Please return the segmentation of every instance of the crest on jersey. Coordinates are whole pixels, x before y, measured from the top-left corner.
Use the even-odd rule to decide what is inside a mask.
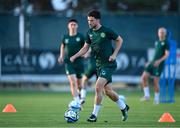
[[[99,35],[103,38],[106,36],[104,32],[103,32]]]
[[[69,43],[69,39],[65,39],[65,44],[68,44]]]
[[[162,42],[161,44],[162,46],[165,45],[165,42]]]
[[[77,37],[76,40],[78,43],[80,41],[80,37]]]

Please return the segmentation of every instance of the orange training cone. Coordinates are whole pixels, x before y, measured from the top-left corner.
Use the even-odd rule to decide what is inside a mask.
[[[171,115],[171,114],[167,112],[168,113],[164,113],[161,117],[158,122],[175,122],[175,121]]]
[[[11,104],[7,104],[3,110],[2,112],[17,112],[13,105]]]

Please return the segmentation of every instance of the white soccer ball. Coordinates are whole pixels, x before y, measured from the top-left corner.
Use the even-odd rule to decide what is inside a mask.
[[[79,117],[79,112],[73,109],[68,109],[67,111],[66,109],[64,116],[65,120],[69,123],[73,123],[77,121],[78,121]]]
[[[70,102],[68,106],[70,109],[80,110],[81,109],[81,105],[80,102],[79,102],[75,100],[74,100]]]

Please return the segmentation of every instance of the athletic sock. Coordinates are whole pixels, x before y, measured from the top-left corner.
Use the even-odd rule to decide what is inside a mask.
[[[74,99],[76,101],[80,103],[80,97],[79,96],[75,96]]]
[[[85,100],[86,96],[86,90],[85,89],[81,89],[81,99]]]
[[[159,101],[159,92],[155,92],[154,97],[154,101]]]
[[[117,102],[116,100],[116,102],[118,106],[121,110],[125,109],[126,105],[124,101],[123,100],[119,98]]]
[[[144,92],[144,96],[146,97],[150,97],[149,88],[150,87],[145,87],[143,88]]]
[[[101,105],[98,105],[94,104],[94,108],[92,114],[94,114],[97,118],[98,113],[100,109]]]

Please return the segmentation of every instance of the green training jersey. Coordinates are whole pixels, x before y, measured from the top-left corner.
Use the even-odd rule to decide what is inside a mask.
[[[96,65],[101,67],[106,66],[116,66],[116,61],[112,61],[112,62],[109,61],[109,57],[113,54],[114,51],[111,40],[116,40],[118,38],[118,34],[117,34],[113,31],[110,29],[103,26],[102,26],[97,30],[89,29],[88,33],[87,31],[86,43],[87,41],[88,45],[89,43],[91,48],[93,53],[94,53],[96,61]]]
[[[68,59],[69,60],[71,56],[72,56],[78,52],[83,46],[85,41],[84,38],[85,37],[81,34],[79,33],[75,34],[77,35],[71,36],[68,34],[63,36],[62,43],[64,44],[65,50],[65,57],[64,57],[66,61]]]
[[[96,68],[96,63],[95,56],[93,52],[91,52],[90,55],[90,65],[94,65]]]
[[[156,41],[155,44],[155,54],[153,60],[154,61],[158,60],[159,59],[164,55],[166,50],[170,51],[169,50],[169,42],[166,40],[162,41]]]

